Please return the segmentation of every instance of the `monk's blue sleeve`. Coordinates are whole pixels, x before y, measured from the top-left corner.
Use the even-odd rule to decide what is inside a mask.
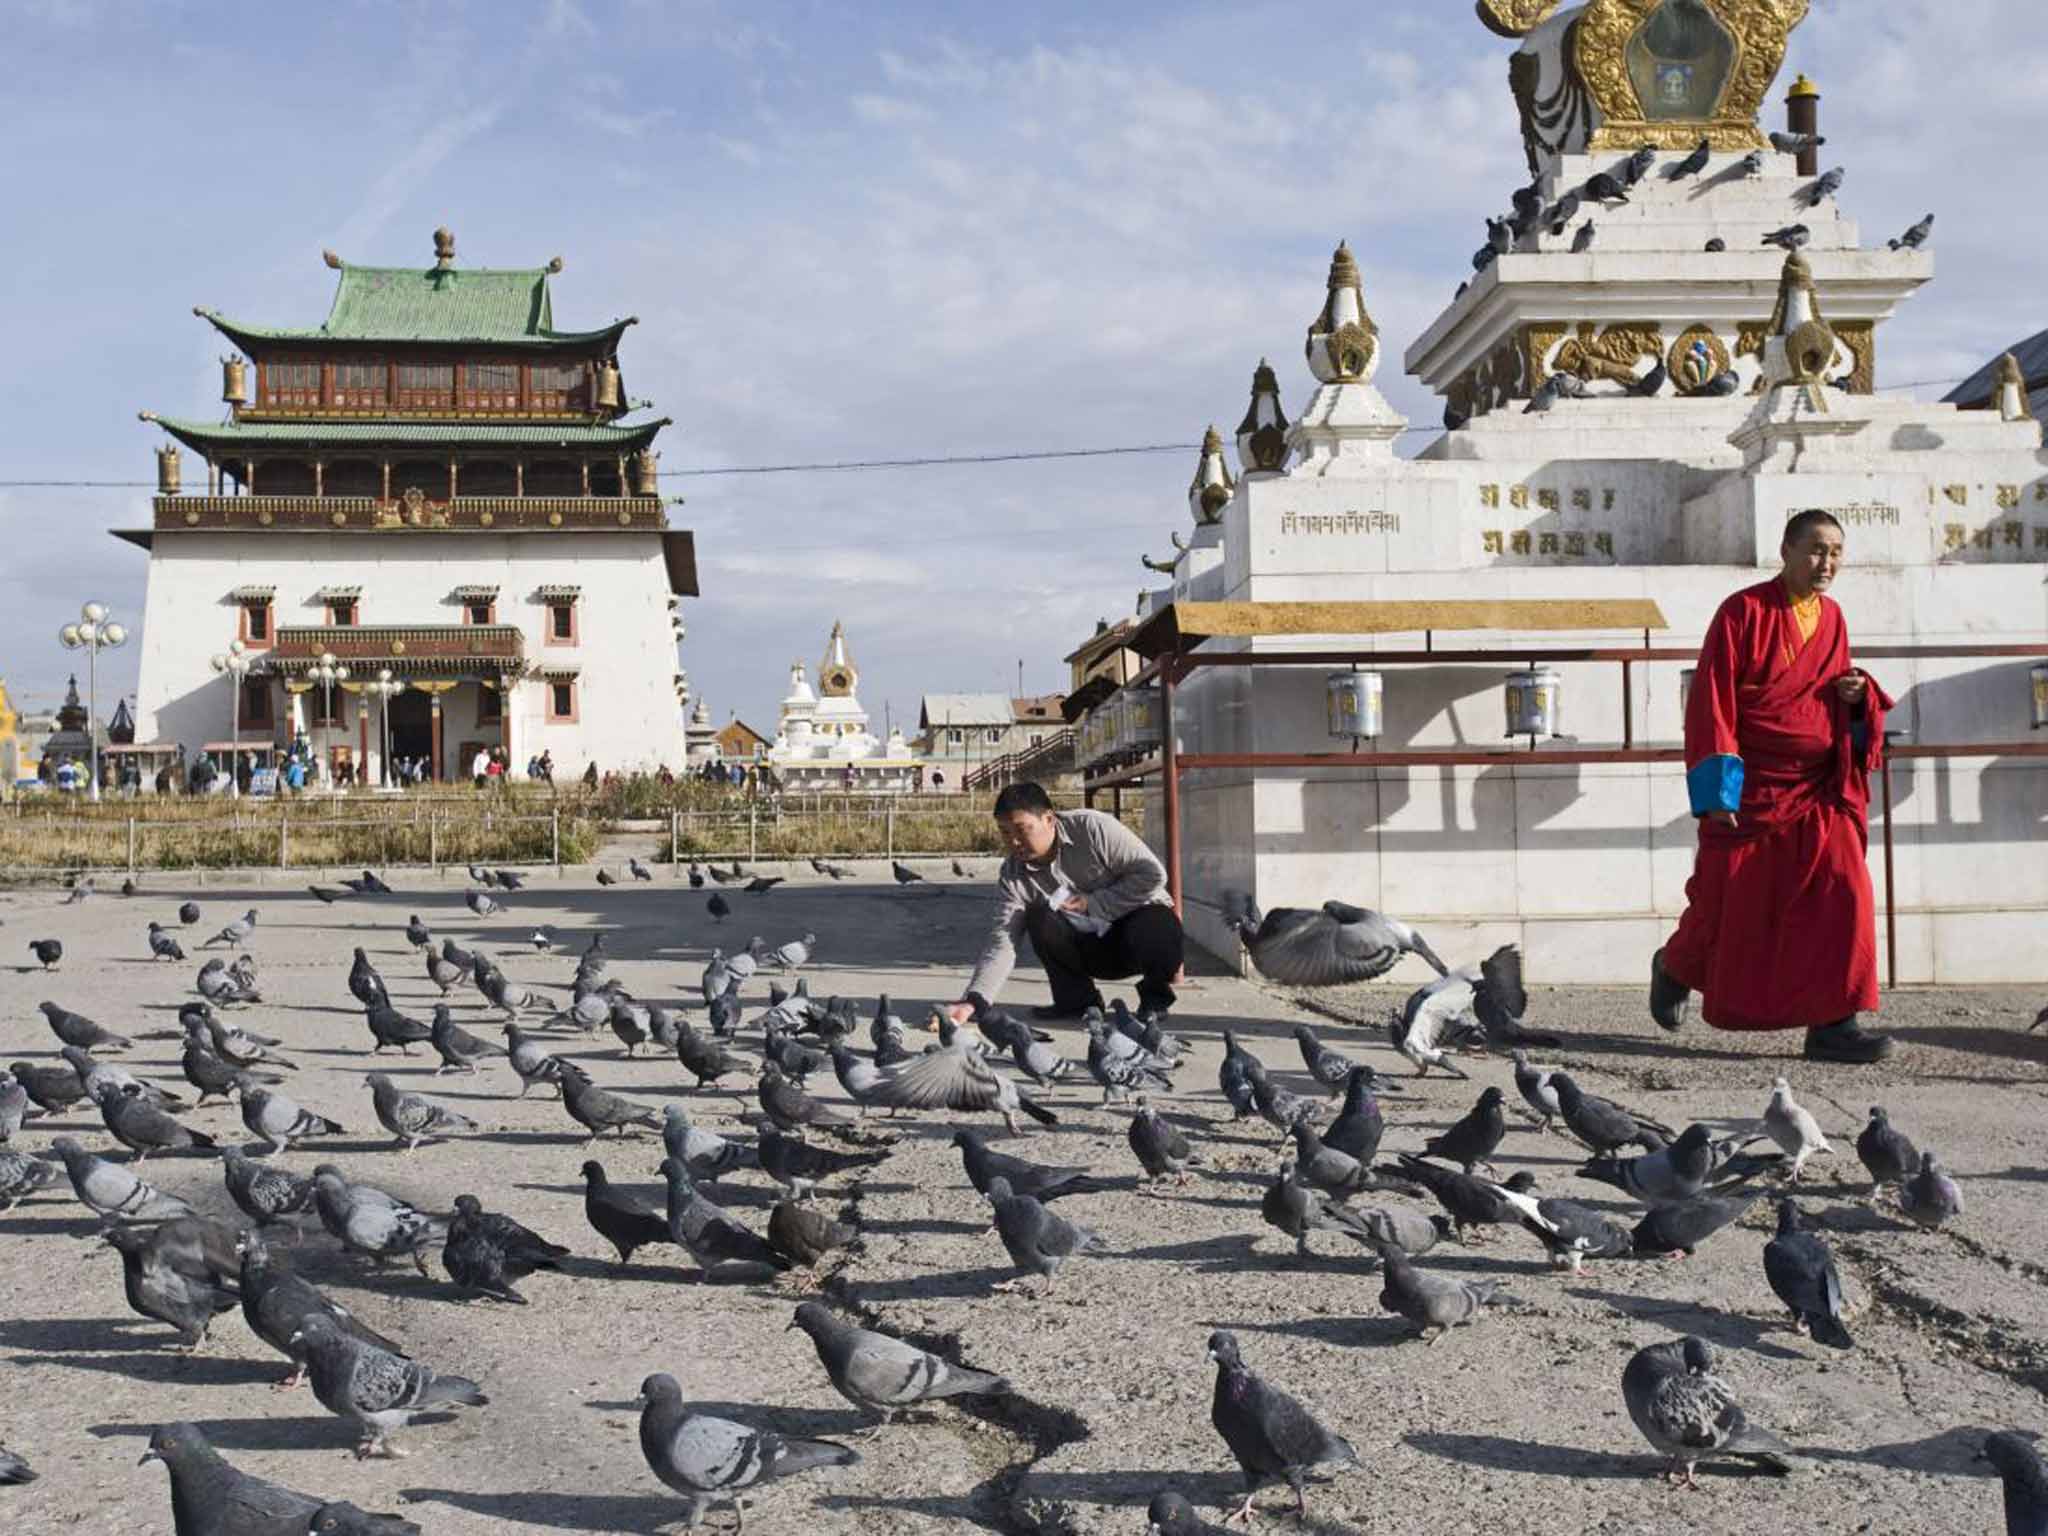
[[[1686,776],[1692,814],[1698,816],[1721,812],[1733,813],[1739,810],[1744,776],[1744,766],[1740,757],[1724,754],[1705,757],[1689,769]]]

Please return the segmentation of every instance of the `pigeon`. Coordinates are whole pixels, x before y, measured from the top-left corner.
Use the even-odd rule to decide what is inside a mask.
[[[998,1009],[982,1010],[977,1020],[981,1032],[1001,1049],[1008,1050],[1014,1063],[1024,1075],[1040,1086],[1050,1086],[1069,1077],[1079,1069],[1072,1060],[1062,1055],[1027,1025]],[[900,1024],[895,1033],[884,1037],[895,1042],[899,1052],[891,1057],[895,1065],[912,1058],[902,1049]],[[884,1059],[885,1051],[879,1042],[876,1053],[878,1062]]]
[[[742,878],[736,859],[733,868],[730,872],[719,869],[715,863],[708,866],[709,873],[712,880],[719,885],[725,885]]]
[[[856,1465],[861,1459],[855,1451],[832,1441],[786,1437],[774,1431],[690,1409],[674,1376],[659,1373],[647,1376],[639,1389],[642,1408],[639,1430],[642,1453],[656,1478],[685,1498],[684,1529],[693,1529],[707,1510],[722,1502],[740,1512],[739,1491],[822,1467]]]
[[[1552,1081],[1553,1069],[1533,1067],[1526,1052],[1518,1048],[1510,1054],[1514,1065],[1514,1078],[1517,1090],[1522,1099],[1539,1118],[1539,1129],[1549,1131],[1553,1120],[1561,1116],[1561,1108]]]
[[[1797,155],[1824,146],[1827,141],[1825,137],[1812,134],[1775,131],[1768,134],[1772,147],[1782,154]]]
[[[57,1137],[51,1147],[61,1158],[77,1198],[104,1219],[137,1222],[162,1221],[195,1214],[192,1207],[178,1196],[160,1190],[137,1176],[129,1166],[110,1163],[90,1153],[72,1137]]]
[[[29,1099],[25,1088],[19,1081],[9,1078],[0,1081],[0,1143],[9,1142],[20,1130],[25,1120],[29,1118]]]
[[[814,1206],[783,1199],[772,1209],[767,1227],[767,1239],[770,1246],[793,1264],[808,1268],[813,1267],[832,1251],[850,1245],[859,1234],[853,1226],[832,1219]]]
[[[204,1105],[210,1097],[229,1098],[237,1078],[246,1074],[212,1049],[201,1020],[194,1018],[185,1027],[185,1042],[181,1055],[181,1068],[185,1077],[200,1092],[195,1107]],[[282,1082],[282,1078],[267,1075],[251,1079],[272,1085]]]
[[[501,913],[504,909],[503,905],[481,891],[472,888],[465,891],[465,902],[469,909],[478,917],[487,918]]]
[[[1803,1214],[1794,1201],[1787,1197],[1778,1204],[1776,1236],[1763,1249],[1763,1264],[1768,1283],[1790,1313],[1797,1328],[1810,1333],[1816,1341],[1840,1349],[1853,1348],[1853,1340],[1841,1321],[1844,1304],[1839,1276],[1826,1242],[1803,1228]]]
[[[66,1045],[59,1052],[84,1087],[87,1097],[97,1100],[104,1087],[110,1087],[126,1097],[142,1099],[159,1108],[176,1110],[184,1107],[183,1100],[175,1094],[139,1079],[117,1065],[98,1059],[79,1047]]]
[[[812,1074],[830,1065],[830,1055],[816,1050],[771,1026],[764,1026],[763,1054],[765,1060],[777,1066],[786,1077],[800,1086],[804,1085]]]
[[[1822,174],[1801,194],[1809,208],[1818,208],[1824,201],[1835,196],[1845,179],[1846,172],[1844,167],[1835,167]]]
[[[421,1536],[419,1525],[396,1515],[365,1513],[351,1504],[335,1504],[241,1472],[223,1459],[196,1427],[186,1422],[158,1425],[139,1464],[163,1462],[171,1479],[173,1521],[176,1536]]]
[[[516,891],[522,889],[529,878],[527,874],[513,870],[500,868],[495,871],[496,881],[499,888],[509,891]]]
[[[648,882],[653,880],[652,872],[635,856],[628,856],[628,870],[632,877],[636,881]]]
[[[229,1146],[222,1149],[224,1181],[235,1204],[260,1227],[285,1222],[294,1216],[314,1214],[314,1182],[310,1176],[301,1176],[249,1157],[241,1147]]]
[[[849,1153],[816,1146],[768,1127],[762,1130],[756,1149],[760,1167],[774,1180],[788,1188],[798,1200],[808,1200],[815,1184],[836,1175],[876,1166],[886,1160],[888,1152]]]
[[[641,1247],[671,1244],[672,1240],[666,1217],[627,1190],[611,1183],[601,1162],[587,1159],[580,1167],[585,1180],[584,1210],[589,1226],[616,1249],[620,1267],[630,1263],[634,1252]]]
[[[1666,179],[1675,181],[1696,175],[1703,171],[1710,161],[1712,150],[1711,139],[1702,138],[1694,150],[1682,160],[1665,167],[1663,173]]]
[[[62,957],[63,951],[62,941],[55,939],[41,939],[30,941],[27,947],[46,972],[55,969]]]
[[[238,1306],[237,1295],[203,1274],[195,1276],[184,1272],[160,1253],[157,1241],[166,1228],[145,1229],[133,1226],[118,1226],[105,1229],[101,1237],[121,1254],[126,1298],[131,1308],[141,1316],[164,1322],[176,1330],[184,1347],[190,1351],[205,1342],[213,1317]]]
[[[1629,195],[1621,180],[1610,173],[1600,172],[1590,177],[1582,187],[1582,195],[1603,204],[1624,203],[1629,202]]]
[[[702,867],[693,860],[688,866],[687,873],[688,883],[692,889],[701,889],[705,883],[705,877]]]
[[[480,995],[495,1008],[507,1016],[516,1016],[521,1009],[547,1006],[547,999],[527,989],[514,990],[505,974],[493,965],[481,962],[473,971],[473,980]],[[588,1022],[585,1016],[579,1015],[577,1022],[589,1030],[604,1019],[601,1013],[594,1022]],[[559,1017],[548,1022],[559,1022]]]
[[[266,1088],[246,1074],[237,1074],[235,1086],[243,1122],[252,1133],[270,1144],[270,1158],[287,1152],[295,1141],[323,1136],[345,1134],[345,1128],[337,1122],[306,1110],[286,1095]]]
[[[1872,1179],[1873,1199],[1883,1185],[1904,1183],[1919,1168],[1919,1153],[1909,1138],[1892,1127],[1885,1109],[1879,1105],[1870,1108],[1868,1124],[1855,1142],[1859,1159]]]
[[[646,1010],[615,997],[605,1011],[612,1031],[624,1048],[624,1054],[630,1058],[636,1055],[638,1045],[645,1043],[648,1037],[646,1023],[650,1017]],[[602,994],[591,994],[597,998],[602,998]]]
[[[489,1400],[477,1383],[465,1377],[439,1374],[424,1364],[351,1337],[325,1316],[307,1317],[295,1338],[294,1347],[306,1361],[315,1397],[332,1412],[356,1425],[360,1437],[356,1453],[359,1459],[374,1455],[404,1456],[390,1441],[390,1436],[420,1414],[448,1406],[484,1406]]]
[[[848,1096],[863,1110],[888,1075],[841,1043],[834,1043],[829,1052],[835,1076]]]
[[[132,1040],[104,1029],[92,1020],[47,1000],[38,1005],[52,1032],[63,1045],[86,1050],[125,1050],[132,1048]]]
[[[764,1265],[774,1270],[786,1269],[790,1261],[700,1193],[686,1168],[673,1158],[664,1158],[659,1168],[667,1183],[666,1219],[671,1240],[686,1250],[707,1278],[719,1266],[730,1263]]]
[[[350,992],[363,1006],[370,1007],[380,1001],[389,1003],[389,994],[383,979],[369,960],[365,948],[357,947],[354,951],[354,959],[347,977],[347,985]]]
[[[543,954],[553,953],[554,941],[547,927],[543,925],[530,934],[529,943],[535,952]]]
[[[1362,1190],[1381,1187],[1368,1167],[1345,1153],[1328,1147],[1320,1138],[1312,1126],[1302,1120],[1289,1128],[1298,1160],[1300,1180],[1305,1184],[1341,1201]]]
[[[1581,1274],[1584,1258],[1615,1258],[1628,1256],[1633,1250],[1632,1233],[1586,1205],[1565,1199],[1541,1198],[1505,1186],[1496,1186],[1500,1198],[1512,1208],[1522,1227],[1544,1245],[1553,1260],[1566,1259],[1573,1277]]]
[[[1908,1218],[1925,1230],[1937,1230],[1949,1219],[1963,1214],[1964,1204],[1959,1187],[1943,1168],[1934,1153],[1923,1151],[1920,1155],[1918,1171],[1902,1184],[1900,1192],[1901,1209]]]
[[[442,997],[446,998],[469,971],[430,949],[425,953],[425,963],[428,979],[438,987]]]
[[[1293,1161],[1285,1158],[1275,1179],[1264,1191],[1261,1201],[1261,1217],[1269,1225],[1294,1239],[1296,1257],[1306,1259],[1312,1255],[1306,1236],[1311,1231],[1340,1231],[1361,1243],[1368,1241],[1367,1225],[1357,1212],[1312,1190],[1300,1181]]]
[[[1465,1173],[1471,1174],[1476,1166],[1487,1163],[1505,1136],[1504,1094],[1498,1086],[1488,1086],[1468,1113],[1444,1132],[1425,1141],[1422,1154],[1460,1164]]]
[[[1931,235],[1936,216],[1931,213],[1921,220],[1908,228],[1901,236],[1888,241],[1888,248],[1893,251],[1904,250],[1917,251],[1923,247]]]
[[[1187,1166],[1192,1160],[1192,1149],[1180,1130],[1163,1119],[1141,1094],[1136,1102],[1136,1111],[1127,1130],[1127,1140],[1145,1173],[1149,1186],[1164,1176],[1173,1175],[1177,1184],[1184,1186],[1187,1181]]]
[[[1148,1507],[1150,1536],[1224,1536],[1225,1528],[1213,1525],[1199,1517],[1184,1496],[1171,1490],[1163,1490],[1153,1496]]]
[[[1089,1042],[1087,1058],[1090,1074],[1103,1089],[1105,1105],[1115,1097],[1128,1098],[1134,1089],[1141,1090],[1148,1088],[1168,1089],[1172,1086],[1167,1066],[1121,1033],[1113,1031],[1100,1015],[1091,1013],[1086,1025]]]
[[[1263,915],[1244,897],[1226,894],[1225,914],[1259,973],[1282,985],[1313,987],[1340,985],[1375,979],[1392,969],[1404,954],[1414,953],[1442,975],[1447,969],[1413,928],[1400,920],[1332,899],[1318,909],[1276,908]]]
[[[186,959],[185,953],[174,936],[159,923],[153,921],[148,924],[147,937],[153,959],[165,959],[181,962]]]
[[[1645,145],[1638,148],[1622,166],[1622,179],[1631,187],[1637,185],[1655,163],[1657,152],[1655,146]]]
[[[1488,243],[1498,256],[1511,252],[1515,238],[1510,221],[1488,217],[1486,221],[1488,232]]]
[[[1344,1100],[1336,1118],[1321,1134],[1323,1144],[1368,1165],[1376,1154],[1386,1127],[1374,1091],[1378,1076],[1370,1066],[1359,1066],[1352,1069],[1346,1080]]]
[[[1450,1217],[1441,1213],[1427,1213],[1396,1207],[1362,1212],[1364,1229],[1368,1239],[1376,1245],[1392,1244],[1412,1258],[1419,1257],[1433,1250],[1441,1241],[1454,1235],[1455,1229]]]
[[[1667,364],[1660,358],[1644,374],[1628,387],[1629,394],[1636,398],[1653,398],[1660,394],[1670,379]]]
[[[1724,1196],[1706,1194],[1655,1207],[1638,1223],[1632,1235],[1633,1251],[1640,1256],[1689,1257],[1708,1237],[1740,1218],[1761,1195],[1759,1191],[1743,1191]]]
[[[1345,1090],[1355,1065],[1349,1058],[1324,1046],[1312,1028],[1306,1025],[1298,1025],[1292,1033],[1310,1075],[1334,1097]]]
[[[1379,1300],[1382,1309],[1406,1319],[1428,1343],[1433,1345],[1454,1327],[1470,1322],[1503,1291],[1505,1282],[1497,1280],[1470,1280],[1418,1270],[1404,1249],[1391,1241],[1374,1244],[1384,1264],[1383,1285]]]
[[[201,916],[201,908],[196,902],[188,900],[180,905],[177,915],[181,924],[189,927],[198,923]]]
[[[191,1150],[212,1152],[217,1144],[210,1135],[190,1129],[145,1096],[126,1094],[116,1082],[102,1079],[94,1095],[108,1130],[117,1140],[135,1154],[133,1162],[140,1165],[152,1152]]]
[[[202,967],[195,980],[195,988],[208,1002],[228,1006],[234,1004],[260,1002],[262,997],[253,984],[243,981],[229,962],[217,956],[208,960]]]
[[[595,872],[595,881],[601,887],[609,887],[618,884],[617,877],[613,876],[608,870],[600,865]]]
[[[415,950],[423,950],[432,945],[433,937],[431,931],[416,914],[409,916],[404,932],[408,941]]]
[[[1636,1115],[1609,1100],[1584,1093],[1570,1075],[1555,1071],[1550,1081],[1559,1101],[1561,1115],[1570,1131],[1600,1155],[1612,1155],[1619,1147],[1633,1144],[1651,1152],[1672,1139],[1675,1134],[1664,1124]],[[1645,1139],[1647,1133],[1659,1138],[1656,1142]]]
[[[547,1052],[540,1044],[524,1035],[517,1023],[508,1021],[503,1027],[507,1042],[506,1052],[510,1065],[523,1084],[518,1097],[524,1098],[536,1082],[545,1082],[560,1085],[564,1067],[561,1061]]]
[[[1792,1160],[1789,1177],[1795,1182],[1799,1179],[1805,1162],[1815,1154],[1833,1155],[1833,1151],[1818,1123],[1809,1111],[1795,1101],[1787,1078],[1780,1076],[1775,1079],[1772,1095],[1762,1118],[1763,1129],[1773,1142]]]
[[[259,1232],[251,1231],[240,1235],[239,1291],[243,1315],[252,1332],[293,1363],[292,1371],[279,1386],[295,1386],[305,1373],[305,1362],[293,1352],[292,1340],[309,1318],[319,1316],[329,1320],[343,1333],[395,1355],[404,1356],[401,1347],[370,1328],[293,1271],[283,1256],[273,1252]]]
[[[1246,1119],[1256,1111],[1255,1084],[1266,1076],[1262,1062],[1239,1046],[1234,1032],[1226,1029],[1223,1035],[1225,1050],[1219,1069],[1219,1087],[1233,1111],[1233,1120]]]
[[[1721,1159],[1706,1127],[1695,1123],[1664,1148],[1633,1158],[1595,1157],[1578,1170],[1580,1176],[1610,1185],[1649,1205],[1660,1205],[1686,1201],[1710,1189],[1720,1194],[1782,1163],[1781,1155],[1756,1156],[1744,1153]]]
[[[443,1266],[459,1288],[523,1306],[525,1300],[514,1288],[514,1283],[541,1268],[558,1269],[571,1250],[547,1241],[509,1216],[486,1212],[473,1194],[457,1196],[443,1251]]]
[[[398,1048],[403,1055],[410,1056],[412,1043],[431,1041],[433,1028],[428,1024],[401,1013],[387,1000],[381,999],[366,1006],[365,1022],[376,1042],[370,1053],[379,1054],[392,1047]]]
[[[1479,1025],[1472,1011],[1478,967],[1467,967],[1447,974],[1413,992],[1388,1024],[1388,1041],[1417,1068],[1417,1076],[1426,1076],[1432,1067],[1463,1079],[1470,1075],[1451,1061],[1446,1046],[1477,1036]]]
[[[340,894],[330,888],[315,884],[306,886],[307,892],[325,905],[331,905],[339,898]]]
[[[995,1291],[1018,1290],[1031,1273],[1045,1278],[1044,1294],[1050,1291],[1061,1263],[1074,1255],[1101,1251],[1105,1245],[1103,1238],[1094,1231],[1066,1220],[1031,1195],[1014,1193],[1008,1179],[998,1176],[991,1178],[985,1194],[994,1211],[995,1228],[1019,1273],[1017,1278],[997,1284]]]
[[[826,1128],[849,1126],[855,1122],[856,1117],[812,1097],[787,1077],[773,1059],[764,1062],[757,1088],[757,1098],[766,1117],[776,1128],[787,1134],[798,1134],[807,1126]]]
[[[1284,1478],[1296,1496],[1296,1518],[1306,1523],[1305,1484],[1307,1474],[1316,1467],[1331,1464],[1357,1466],[1360,1458],[1348,1441],[1322,1427],[1307,1407],[1286,1392],[1272,1386],[1245,1366],[1234,1334],[1219,1330],[1208,1337],[1207,1354],[1217,1367],[1210,1420],[1242,1468],[1246,1489],[1244,1503],[1230,1519],[1249,1521],[1255,1494],[1264,1484]]]
[[[1015,1082],[989,1065],[960,1034],[949,1014],[937,1013],[931,1026],[939,1031],[939,1047],[926,1051],[878,1089],[874,1102],[900,1108],[919,1109],[946,1108],[962,1112],[995,1111],[1011,1134],[1017,1133],[1015,1114],[1022,1112],[1042,1124],[1058,1124],[1055,1113],[1019,1091]]]
[[[802,968],[810,960],[816,941],[815,933],[806,932],[800,939],[789,941],[768,952],[767,959],[781,971],[793,971]]]
[[[7,1148],[0,1148],[0,1210],[11,1210],[14,1206],[55,1181],[58,1173],[57,1165]]]
[[[1724,253],[1727,249],[1727,242],[1722,236],[1710,237],[1703,247],[1704,251],[1708,253]]]
[[[683,1163],[694,1178],[709,1182],[715,1181],[720,1175],[746,1165],[750,1159],[748,1149],[741,1143],[692,1124],[683,1105],[672,1102],[664,1106],[663,1140],[667,1155]]]
[[[477,1122],[423,1096],[399,1089],[385,1072],[372,1072],[365,1079],[372,1089],[373,1109],[377,1119],[411,1153],[422,1141],[443,1139],[480,1129]]]
[[[393,893],[391,887],[369,869],[364,869],[359,878],[344,879],[340,882],[357,895],[388,895]]]
[[[719,1040],[699,1033],[685,1020],[680,1020],[676,1053],[680,1064],[695,1077],[700,1090],[725,1076],[755,1070],[752,1062],[727,1050]]]
[[[41,1065],[18,1060],[10,1065],[9,1071],[28,1099],[44,1111],[55,1114],[60,1113],[86,1098],[86,1088],[77,1073],[67,1066]]]
[[[1478,248],[1473,254],[1471,261],[1472,268],[1475,274],[1482,274],[1496,263],[1500,253],[1489,243]]]
[[[594,1140],[606,1130],[616,1129],[622,1140],[629,1125],[660,1129],[656,1110],[596,1087],[589,1075],[575,1063],[565,1062],[561,1066],[562,1101],[569,1115],[590,1132],[586,1140]]]
[[[1995,1468],[2002,1478],[2006,1536],[2048,1536],[2048,1468],[2044,1468],[2042,1457],[2026,1435],[2003,1430],[1987,1436],[1978,1457]]]
[[[219,943],[225,943],[231,947],[239,947],[250,937],[257,925],[258,919],[257,910],[251,907],[240,917],[229,922],[225,927],[203,943],[200,947],[207,948]]]
[[[785,881],[783,876],[756,876],[748,881],[744,889],[748,894],[764,894]]]
[[[1527,1193],[1535,1184],[1528,1171],[1518,1172],[1503,1184],[1443,1168],[1410,1154],[1398,1154],[1397,1167],[1390,1172],[1374,1171],[1382,1177],[1410,1179],[1433,1195],[1452,1221],[1461,1242],[1470,1228],[1520,1221],[1521,1211],[1509,1195]]]
[[[1812,234],[1809,227],[1801,222],[1779,228],[1761,237],[1760,243],[1767,246],[1774,246],[1789,252],[1796,252],[1809,243]]]
[[[462,1070],[473,1073],[479,1070],[478,1063],[482,1058],[507,1055],[505,1048],[475,1037],[453,1021],[451,1010],[444,1004],[435,1004],[428,1042],[442,1060],[434,1075],[438,1076],[449,1070]]]
[[[1727,1386],[1712,1374],[1712,1352],[1704,1340],[1689,1336],[1636,1351],[1623,1372],[1622,1394],[1630,1416],[1652,1447],[1667,1458],[1666,1479],[1696,1488],[1695,1465],[1707,1456],[1722,1453],[1754,1462],[1779,1476],[1791,1473],[1790,1446],[1772,1432],[1753,1426]]]
[[[892,861],[892,875],[896,883],[905,886],[923,882],[923,876],[900,861]]]
[[[986,1197],[992,1181],[999,1177],[1007,1180],[1013,1193],[1025,1195],[1046,1203],[1068,1195],[1098,1193],[1105,1188],[1082,1167],[1062,1167],[1037,1164],[988,1148],[981,1133],[968,1127],[954,1131],[951,1143],[961,1151],[964,1172],[975,1191]]]
[[[731,908],[721,892],[713,891],[707,899],[707,909],[715,922],[723,922],[730,914]]]
[[[1297,1095],[1262,1075],[1253,1081],[1253,1101],[1258,1114],[1286,1136],[1297,1123],[1314,1123],[1324,1111],[1324,1107]]]
[[[1573,254],[1582,254],[1591,250],[1597,238],[1597,227],[1594,221],[1590,219],[1580,226],[1574,237],[1570,249]]]
[[[960,1395],[1008,1395],[1010,1383],[1000,1376],[958,1365],[892,1336],[851,1325],[818,1301],[808,1301],[797,1307],[789,1327],[801,1329],[810,1337],[834,1389],[858,1409],[887,1425],[900,1413],[920,1403]]]
[[[1739,161],[1734,169],[1739,176],[1745,179],[1752,179],[1762,175],[1766,164],[1765,156],[1762,150],[1752,150]]]
[[[373,1185],[351,1183],[334,1165],[323,1164],[314,1168],[315,1206],[323,1225],[347,1250],[367,1254],[380,1268],[391,1256],[409,1257],[424,1278],[427,1273],[424,1250],[446,1237],[446,1221],[420,1211]]]

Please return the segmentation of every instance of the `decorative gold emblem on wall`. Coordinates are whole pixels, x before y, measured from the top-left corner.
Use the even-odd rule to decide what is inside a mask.
[[[1690,149],[1704,136],[1719,151],[1768,147],[1756,123],[1769,90],[1783,62],[1791,31],[1806,18],[1811,0],[1696,0],[1733,42],[1733,55],[1711,116],[1659,116],[1641,99],[1629,62],[1630,47],[1659,15],[1681,0],[1591,0],[1577,23],[1573,61],[1603,119],[1588,145],[1593,151],[1630,150],[1646,144],[1665,149]]]
[[[1498,35],[1509,38],[1520,38],[1536,28],[1558,10],[1564,0],[1476,0],[1476,8],[1480,21]]]
[[[1683,331],[1672,344],[1666,362],[1670,377],[1681,394],[1697,393],[1729,368],[1731,360],[1726,346],[1712,328],[1704,325],[1694,325]]]
[[[1849,393],[1870,395],[1875,389],[1875,327],[1872,321],[1834,322],[1832,327],[1837,338],[1853,359],[1852,370],[1838,381]]]

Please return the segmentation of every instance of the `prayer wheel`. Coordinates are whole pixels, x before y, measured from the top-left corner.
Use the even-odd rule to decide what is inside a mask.
[[[2033,729],[2048,729],[2048,663],[2034,665],[2030,673],[2032,693],[2032,717],[2031,724]]]
[[[1121,696],[1123,701],[1120,737],[1122,749],[1134,752],[1144,752],[1157,749],[1162,739],[1159,696],[1157,690],[1149,688],[1125,689]]]
[[[1545,667],[1509,673],[1505,681],[1506,735],[1510,737],[1549,738],[1558,734],[1561,717],[1561,675],[1553,669]]]
[[[1333,738],[1355,742],[1376,739],[1383,733],[1384,674],[1354,666],[1348,670],[1329,674],[1326,683],[1328,734]]]

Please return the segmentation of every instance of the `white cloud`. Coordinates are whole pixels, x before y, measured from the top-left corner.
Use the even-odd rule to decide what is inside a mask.
[[[927,121],[932,115],[927,109],[903,98],[876,93],[858,93],[849,100],[856,117],[871,124],[896,124]]]

